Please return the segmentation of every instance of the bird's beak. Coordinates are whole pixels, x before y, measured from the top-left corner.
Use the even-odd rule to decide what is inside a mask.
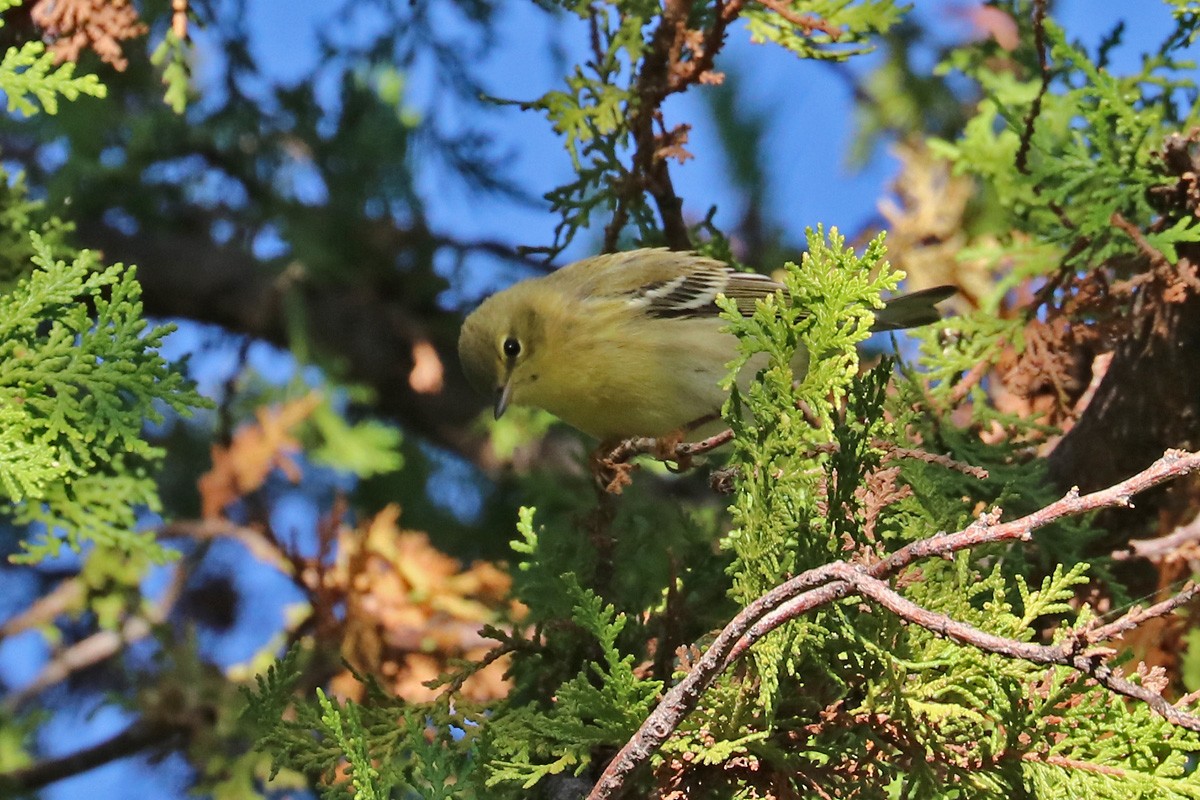
[[[511,399],[512,391],[512,382],[510,378],[502,386],[497,388],[495,394],[494,417],[498,421],[505,412]]]

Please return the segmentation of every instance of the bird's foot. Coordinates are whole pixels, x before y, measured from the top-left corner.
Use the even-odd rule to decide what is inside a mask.
[[[604,441],[589,455],[589,469],[598,487],[606,494],[620,495],[624,488],[632,483],[632,474],[640,467],[628,460],[630,456],[622,442]]]

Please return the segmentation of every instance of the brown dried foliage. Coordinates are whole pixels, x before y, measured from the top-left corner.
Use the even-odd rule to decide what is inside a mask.
[[[1047,321],[1032,319],[1024,330],[1025,347],[1019,354],[1009,348],[996,368],[1001,379],[993,394],[994,403],[999,410],[1030,418],[1038,418],[1047,423],[1068,428],[1078,412],[1078,401],[1088,386],[1099,333],[1094,327],[1074,324],[1060,316]]]
[[[974,194],[974,184],[969,178],[953,175],[948,163],[933,156],[925,146],[918,144],[900,144],[893,148],[893,155],[900,161],[900,170],[892,186],[894,197],[884,198],[878,203],[879,212],[887,222],[889,259],[894,267],[905,272],[909,289],[916,290],[949,284],[960,288],[959,304],[983,296],[989,292],[994,281],[992,265],[981,259],[967,260],[960,258],[960,252],[969,242],[963,227],[967,207]]]
[[[329,597],[344,604],[344,620],[335,634],[346,662],[358,673],[376,677],[388,691],[413,703],[435,699],[439,691],[425,685],[450,669],[454,660],[482,661],[495,644],[478,633],[482,626],[520,613],[506,601],[511,577],[490,562],[477,562],[467,567],[433,547],[424,533],[405,531],[398,526],[399,508],[390,505],[359,529],[342,526],[337,538],[336,566],[321,575],[322,587]],[[479,702],[499,699],[508,693],[507,659],[499,659],[464,680],[459,694]],[[360,699],[363,686],[349,670],[334,677],[330,687],[341,696]]]
[[[399,528],[399,507],[389,506],[359,527],[348,524],[346,503],[340,501],[318,527],[319,551],[315,558],[297,553],[274,534],[265,518],[250,529],[265,548],[279,555],[271,561],[306,591],[313,612],[291,628],[310,628],[327,649],[335,651],[358,673],[375,677],[386,689],[411,702],[428,702],[438,693],[424,684],[450,670],[455,660],[483,661],[494,645],[479,633],[484,625],[518,617],[522,610],[506,599],[511,578],[497,566],[483,561],[464,568],[459,562],[434,548],[425,534]],[[259,490],[276,468],[295,482],[301,477],[296,457],[301,447],[293,432],[321,404],[320,394],[312,393],[283,405],[257,409],[255,422],[237,429],[228,445],[213,445],[213,467],[198,482],[205,520],[219,522],[226,505]],[[485,668],[464,679],[458,687],[462,696],[479,701],[493,700],[507,694],[506,659],[494,658]],[[361,698],[364,688],[351,671],[345,669],[332,677],[331,688],[343,697]]]
[[[50,48],[59,62],[77,61],[85,48],[92,49],[103,61],[124,72],[129,63],[123,51],[123,42],[142,36],[149,30],[141,20],[136,9],[129,0],[39,0],[31,7],[31,19],[51,40]]]
[[[278,467],[292,482],[299,481],[299,469],[292,457],[300,451],[300,444],[293,436],[294,429],[311,415],[322,400],[317,393],[311,394],[277,407],[261,408],[256,411],[256,423],[244,426],[237,431],[228,445],[216,443],[211,448],[213,467],[198,479],[203,519],[212,520],[220,518],[225,507],[235,500],[260,488],[270,473]]]
[[[1176,215],[1185,214],[1200,216],[1200,134],[1195,129],[1186,135],[1177,133],[1167,137],[1159,154],[1165,165],[1168,174],[1174,176],[1175,181],[1153,189],[1150,193],[1151,200],[1161,209],[1173,211]]]
[[[1097,266],[1091,271],[1089,293],[1067,284],[1069,302],[1049,309],[1050,318],[1064,317],[1073,324],[1086,319],[1100,320],[1105,328],[1099,345],[1113,354],[1087,405],[1074,411],[1078,421],[1049,456],[1052,473],[1060,482],[1092,487],[1146,466],[1163,447],[1193,447],[1200,442],[1200,352],[1191,344],[1200,341],[1200,285],[1195,266],[1200,260],[1200,253],[1194,245],[1182,244],[1175,264],[1150,245],[1144,232],[1117,213],[1111,223],[1134,243],[1134,253]],[[1195,216],[1196,168],[1195,154],[1200,130],[1189,135],[1168,137],[1162,151],[1164,173],[1174,178],[1154,198],[1163,213],[1154,228],[1168,227],[1180,219]],[[1167,530],[1183,520],[1169,520]]]

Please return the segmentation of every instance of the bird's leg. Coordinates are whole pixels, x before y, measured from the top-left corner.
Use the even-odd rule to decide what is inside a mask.
[[[684,441],[693,426],[689,425],[656,438],[654,445],[649,454],[656,459],[665,462],[676,462],[676,467],[672,469],[668,463],[667,468],[674,472],[684,472],[692,467],[692,459],[689,453],[679,453],[679,447]]]
[[[600,444],[589,456],[589,469],[592,474],[596,491],[596,506],[586,517],[585,528],[588,532],[588,538],[596,553],[595,572],[592,577],[591,588],[601,596],[608,596],[614,571],[613,561],[616,543],[611,528],[616,511],[614,495],[620,494],[624,486],[631,483],[630,473],[637,468],[627,460],[631,455],[623,451],[624,442],[610,440]]]
[[[699,429],[720,419],[719,413],[709,413],[690,422],[682,428],[658,439],[655,449],[651,451],[654,457],[665,462],[675,461],[676,466],[668,469],[673,472],[678,473],[686,472],[694,467],[694,456],[712,449],[728,440],[723,434],[691,444],[687,439]],[[710,447],[709,441],[716,443]]]
[[[631,485],[632,480],[631,475],[639,467],[629,461],[632,456],[644,451],[638,447],[642,440],[635,439],[605,440],[589,455],[589,470],[595,479],[598,490],[608,494],[621,494],[625,486]]]
[[[702,416],[686,424],[682,430],[683,433],[690,434],[702,427],[721,418],[719,412],[713,412]]]
[[[619,494],[632,480],[631,473],[639,467],[630,460],[636,456],[644,453],[664,462],[674,462],[676,467],[667,467],[673,472],[685,472],[694,466],[694,456],[707,452],[729,441],[733,434],[728,430],[694,443],[689,443],[686,439],[698,429],[719,419],[719,414],[714,413],[703,416],[678,429],[657,437],[634,437],[621,440],[605,440],[589,456],[589,468],[599,488],[610,494]]]

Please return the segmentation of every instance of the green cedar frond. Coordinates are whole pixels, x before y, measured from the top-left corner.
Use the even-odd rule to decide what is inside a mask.
[[[13,515],[20,524],[39,522],[46,526],[44,543],[28,548],[23,560],[37,559],[57,553],[62,534],[73,548],[88,540],[125,549],[151,549],[159,559],[164,553],[146,536],[135,532],[136,508],[157,508],[156,489],[145,468],[162,455],[141,437],[145,421],[162,421],[165,408],[180,413],[205,402],[157,352],[173,325],[148,328],[142,314],[141,291],[132,268],[99,265],[95,254],[83,250],[69,262],[56,259],[45,240],[31,233],[34,270],[0,298],[0,405],[5,423],[0,432],[0,494],[13,502]]]
[[[819,22],[819,27],[800,25],[766,6],[752,6],[746,10],[747,27],[754,42],[759,43],[770,41],[783,47],[802,58],[839,62],[874,51],[872,40],[900,21],[907,8],[891,0],[870,0],[854,3],[843,0],[810,0],[802,3],[787,3],[797,17]]]
[[[59,96],[69,101],[77,99],[81,94],[101,98],[106,96],[107,90],[94,74],[75,76],[75,63],[69,62],[58,65],[54,54],[48,51],[41,41],[32,41],[7,50],[0,62],[0,90],[8,97],[8,111],[30,116],[37,113],[39,108],[30,97],[36,98],[42,110],[49,114],[55,114],[58,109]]]

